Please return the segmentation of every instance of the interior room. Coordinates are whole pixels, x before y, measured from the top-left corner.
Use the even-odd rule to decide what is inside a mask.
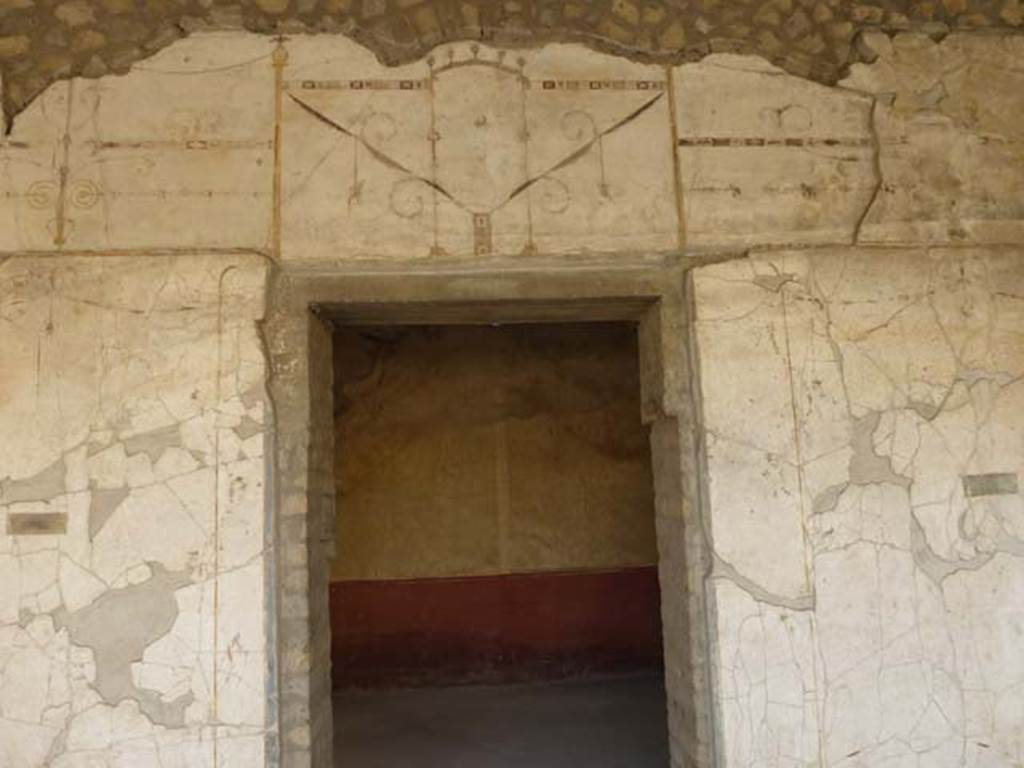
[[[636,324],[598,323],[347,327],[333,336],[337,532],[330,591],[336,758],[338,766],[471,766],[663,766],[668,758],[653,487],[647,429],[641,422]]]

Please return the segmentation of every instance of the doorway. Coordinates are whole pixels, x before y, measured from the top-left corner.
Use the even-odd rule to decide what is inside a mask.
[[[345,327],[609,323],[628,323],[637,329],[641,418],[648,431],[654,490],[658,586],[660,590],[665,702],[659,719],[667,719],[669,765],[708,768],[715,765],[709,615],[712,610],[704,584],[710,572],[709,535],[702,485],[703,448],[698,442],[700,409],[691,343],[690,283],[685,265],[626,261],[610,265],[580,265],[570,268],[479,266],[409,263],[378,270],[338,265],[286,266],[273,274],[263,335],[272,370],[269,386],[276,426],[268,482],[272,484],[267,520],[277,556],[267,571],[268,590],[274,601],[267,630],[271,645],[269,705],[278,725],[273,731],[281,768],[326,768],[335,764],[331,667],[332,645],[330,598],[331,572],[337,538],[333,339],[334,330]]]
[[[668,759],[653,486],[648,431],[642,423],[636,324],[591,322],[550,324],[342,326],[333,335],[337,534],[330,589],[336,764],[340,766],[561,766],[665,768]]]

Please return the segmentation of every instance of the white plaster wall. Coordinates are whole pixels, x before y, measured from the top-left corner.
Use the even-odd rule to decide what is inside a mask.
[[[56,84],[30,106],[0,143],[0,249],[11,252],[190,248],[247,249],[271,252],[287,263],[443,262],[473,258],[579,257],[601,253],[633,258],[694,248],[846,244],[1008,244],[1024,239],[1021,103],[1024,38],[960,34],[936,43],[924,35],[867,36],[862,44],[878,58],[832,88],[795,78],[756,58],[719,54],[679,67],[645,66],[566,44],[511,52],[467,44],[444,46],[420,63],[388,69],[355,43],[330,36],[300,37],[282,42],[238,33],[206,33],[181,40],[122,76]]]
[[[710,586],[717,608],[717,674],[723,756],[729,766],[1016,766],[1024,759],[1024,667],[1019,649],[1024,625],[1024,501],[1019,489],[1024,472],[1024,271],[1021,250],[832,250],[778,252],[698,270],[695,283],[716,564]],[[1000,472],[1012,478],[1012,491],[967,496],[967,477]]]
[[[964,475],[1022,473],[1022,280],[1024,57],[1021,39],[979,36],[866,38],[878,56],[834,89],[807,83],[754,59],[720,55],[674,69],[636,64],[569,46],[502,52],[466,44],[444,47],[425,62],[388,70],[352,42],[326,37],[274,40],[225,32],[191,36],[120,77],[57,84],[29,107],[0,146],[0,767],[261,765],[264,746],[264,359],[257,332],[268,262],[277,268],[392,269],[462,263],[498,270],[533,264],[630,263],[713,252],[736,260],[697,270],[695,298],[708,461],[719,751],[724,766],[1015,766],[1024,761],[1024,676],[1019,649],[1024,599],[1022,494],[965,496]],[[66,513],[64,535],[9,536],[10,514]]]
[[[263,604],[264,365],[254,323],[261,315],[265,266],[259,257],[136,257],[122,258],[16,258],[0,263],[0,530],[0,767],[23,768],[256,765],[262,762],[265,724],[265,660]],[[47,511],[67,516],[64,535],[8,536],[8,516]]]

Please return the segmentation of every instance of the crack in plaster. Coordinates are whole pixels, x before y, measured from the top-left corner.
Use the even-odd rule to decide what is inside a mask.
[[[872,155],[872,167],[875,183],[873,190],[863,209],[855,221],[851,236],[851,244],[855,245],[859,243],[862,229],[884,186],[884,177],[881,162],[881,141],[876,120],[879,101],[879,95],[870,94],[871,104],[867,119],[867,128],[871,139]]]
[[[815,606],[815,597],[813,593],[806,594],[793,597],[775,593],[765,588],[750,578],[743,575],[716,553],[713,556],[713,565],[709,580],[726,579],[748,594],[757,602],[793,611],[813,611]]]
[[[210,584],[227,577],[233,587],[251,585],[253,595],[266,585],[255,569],[268,556],[251,527],[249,473],[263,460],[259,441],[244,446],[240,434],[258,439],[262,401],[249,380],[259,364],[244,325],[219,318],[216,403],[199,344],[211,345],[208,269],[192,262],[145,284],[152,295],[121,279],[122,264],[35,263],[25,254],[2,259],[6,282],[12,262],[20,269],[2,309],[38,306],[39,322],[23,329],[41,339],[57,335],[55,353],[74,352],[35,363],[36,388],[15,389],[14,424],[31,429],[39,423],[41,435],[26,435],[31,446],[13,478],[0,476],[0,504],[31,500],[69,513],[68,534],[60,539],[12,540],[0,553],[0,657],[0,765],[9,757],[20,766],[61,764],[129,752],[132,765],[156,765],[168,759],[167,744],[208,751],[210,728],[224,744],[223,757],[240,754],[231,743],[235,727],[248,729],[245,755],[264,751],[263,676],[246,661],[265,658],[261,634],[247,627],[230,637],[226,650],[208,638]],[[209,468],[232,478],[221,499],[228,537],[211,541],[207,524]],[[11,699],[43,700],[42,714],[18,721],[38,734],[10,742]],[[222,716],[205,714],[210,660],[231,698]],[[230,315],[239,299],[254,303],[245,283],[218,302],[218,315]],[[39,395],[51,376],[60,387],[52,411]],[[211,457],[209,431],[218,429],[228,447]],[[34,654],[28,665],[5,663],[12,650]],[[98,342],[98,360],[88,360],[93,331],[111,336]],[[210,568],[211,548],[223,548],[224,569]],[[59,450],[61,439],[87,432],[74,448]],[[38,473],[36,453],[60,457]],[[141,260],[122,266],[130,277],[145,269]],[[124,500],[138,492],[138,505],[128,515]],[[236,614],[231,609],[213,619],[229,625]],[[13,334],[1,335],[4,358]],[[148,430],[167,416],[174,424]],[[88,327],[75,327],[70,318],[88,320]],[[168,524],[163,507],[181,521]],[[110,292],[94,286],[110,278]],[[161,492],[146,499],[144,491],[159,488]],[[67,396],[72,393],[85,401],[81,406]],[[99,404],[90,412],[90,394]],[[83,737],[96,745],[83,749]]]
[[[739,585],[753,599],[756,613],[728,616],[730,656],[718,660],[718,671],[738,687],[727,701],[729,759],[745,765],[763,765],[783,733],[810,727],[817,740],[793,758],[822,765],[859,760],[871,766],[904,748],[923,759],[939,745],[916,746],[922,729],[941,726],[929,720],[945,702],[933,683],[916,699],[917,690],[891,687],[913,668],[940,675],[962,709],[944,709],[937,715],[950,733],[961,734],[972,725],[964,703],[981,694],[1017,707],[1017,702],[975,681],[975,645],[986,642],[963,613],[965,599],[985,604],[981,621],[1008,621],[1007,606],[988,603],[988,583],[1015,590],[995,564],[997,556],[1024,557],[1024,544],[999,522],[977,532],[969,527],[971,508],[961,514],[959,541],[974,545],[971,556],[960,560],[939,555],[931,547],[908,494],[927,476],[927,459],[921,452],[921,430],[932,429],[946,441],[964,409],[974,409],[974,438],[964,435],[971,453],[955,448],[960,474],[973,469],[983,428],[993,425],[990,398],[1020,378],[1008,370],[989,370],[964,363],[978,354],[959,340],[960,313],[931,297],[947,290],[941,283],[897,300],[900,308],[866,331],[849,332],[831,311],[862,300],[867,305],[886,302],[868,295],[853,301],[840,291],[849,274],[845,256],[818,277],[814,253],[808,254],[806,282],[783,271],[791,254],[771,260],[768,277],[714,275],[714,280],[749,282],[764,290],[794,294],[795,300],[811,302],[824,317],[810,320],[811,348],[790,360],[773,339],[766,339],[801,383],[792,397],[800,397],[801,429],[821,418],[849,423],[847,438],[838,429],[823,451],[795,467],[826,481],[812,497],[812,516],[839,515],[808,541],[820,577],[807,618],[808,648],[794,656],[813,669],[790,690],[785,667],[780,646],[787,638],[786,629],[772,628],[767,618],[778,621],[778,602]],[[897,349],[920,329],[917,318],[896,319],[927,302],[935,309],[929,342],[938,356],[947,346],[956,365],[939,382],[919,381],[938,393],[931,399],[903,383],[876,345]],[[894,692],[908,701],[886,712],[901,717],[908,707],[920,707],[920,716],[904,724],[889,726],[892,738],[864,731],[874,694],[887,708]],[[919,437],[893,454],[875,441],[883,419],[895,416],[908,420]],[[1012,748],[1014,738],[989,727],[985,739],[963,737],[958,753],[962,763],[968,746]],[[864,410],[864,364],[880,386],[889,388],[889,403]],[[941,638],[955,644],[949,666],[925,644]],[[835,366],[838,375],[823,393],[815,365]],[[742,317],[752,333],[767,305],[763,301]],[[792,716],[771,709],[786,706],[780,696],[805,702]],[[972,343],[991,343],[992,323],[985,331],[971,332]],[[986,388],[980,404],[963,394],[978,384]],[[945,581],[949,575],[987,572],[977,580]],[[979,481],[986,488],[1013,488],[1008,479]],[[849,568],[858,569],[865,583],[844,581]],[[754,429],[733,438],[740,444],[753,443]],[[813,349],[819,341],[832,349],[831,359]],[[937,268],[933,263],[921,268],[929,284]],[[818,464],[849,450],[849,458]],[[800,265],[809,248],[791,256]],[[919,577],[907,583],[902,575],[921,571]],[[749,628],[749,620],[760,624],[759,635]],[[715,322],[733,322],[735,318],[716,317]],[[914,600],[912,608],[899,603],[903,599]],[[767,568],[771,551],[763,551]],[[905,654],[917,650],[912,662]],[[1001,618],[988,617],[993,608]]]
[[[926,534],[916,515],[912,513],[910,517],[910,529],[911,550],[916,566],[935,584],[941,586],[942,582],[950,575],[963,571],[977,571],[989,563],[995,556],[997,552],[990,552],[978,553],[969,559],[956,561],[943,558],[934,552],[928,543]]]

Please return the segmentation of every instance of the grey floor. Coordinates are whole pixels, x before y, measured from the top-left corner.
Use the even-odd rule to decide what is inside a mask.
[[[668,762],[664,689],[660,676],[629,677],[541,684],[347,692],[334,696],[335,768],[666,768]]]

